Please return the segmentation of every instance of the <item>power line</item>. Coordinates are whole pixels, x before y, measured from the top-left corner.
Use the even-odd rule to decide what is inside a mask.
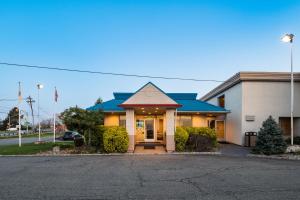
[[[15,98],[17,99],[0,99],[0,101],[17,101],[19,99]],[[24,100],[24,99],[23,98],[23,100]]]
[[[132,77],[143,78],[161,79],[172,80],[188,81],[203,82],[218,82],[218,83],[223,82],[225,81],[209,79],[204,79],[186,78],[174,77],[156,76],[142,75],[134,74],[116,73],[108,72],[94,71],[86,70],[82,70],[67,68],[54,67],[42,66],[34,65],[20,64],[14,63],[0,62],[0,65],[12,66],[28,68],[44,69],[49,70],[65,71],[72,72],[84,73],[95,74],[107,75],[120,76]]]

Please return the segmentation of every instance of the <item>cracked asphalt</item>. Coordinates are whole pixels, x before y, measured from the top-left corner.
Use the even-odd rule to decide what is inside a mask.
[[[192,155],[137,155],[135,156],[77,156],[55,157],[0,157],[0,199],[215,199],[257,199],[273,199],[299,199],[300,193],[300,161],[263,159],[239,157]]]

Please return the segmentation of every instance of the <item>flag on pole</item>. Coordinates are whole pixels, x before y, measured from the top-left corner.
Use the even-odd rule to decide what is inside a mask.
[[[21,147],[21,110],[20,106],[22,101],[21,88],[21,84],[22,83],[18,82],[19,86],[18,95],[18,103],[19,101],[18,110],[18,119],[19,125],[18,129],[19,141],[19,147]]]
[[[54,108],[53,123],[53,141],[55,144],[56,140],[55,142],[56,138],[56,117],[55,108]],[[55,86],[55,90],[54,99],[55,103],[57,103],[58,97],[58,93],[56,88]]]
[[[21,87],[21,83],[19,82],[18,81],[19,86],[18,95],[18,102],[21,103],[22,101]]]
[[[55,88],[55,92],[54,99],[56,103],[58,99],[58,93],[56,87]]]

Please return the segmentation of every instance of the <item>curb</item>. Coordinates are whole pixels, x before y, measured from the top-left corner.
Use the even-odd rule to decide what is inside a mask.
[[[275,156],[273,155],[274,156],[270,155],[271,156],[263,155],[247,154],[246,157],[253,158],[263,158],[268,159],[283,160],[300,160],[300,155],[281,155],[283,154]]]
[[[0,157],[67,157],[88,156],[144,156],[144,155],[148,156],[159,155],[157,156],[164,155],[219,155],[217,156],[223,155],[219,152],[173,152],[171,153],[114,153],[102,154],[98,153],[92,154],[39,154],[21,155],[0,155]]]

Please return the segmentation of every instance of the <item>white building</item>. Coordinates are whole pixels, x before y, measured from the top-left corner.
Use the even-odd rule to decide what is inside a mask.
[[[201,98],[202,100],[217,106],[220,106],[231,112],[226,115],[225,140],[228,142],[240,145],[244,145],[244,138],[245,132],[252,131],[258,132],[261,126],[263,121],[267,119],[270,114],[280,125],[286,137],[290,136],[290,110],[291,94],[290,73],[276,72],[241,72],[236,74]],[[294,78],[295,82],[294,87],[294,136],[300,136],[300,73],[295,73]]]

